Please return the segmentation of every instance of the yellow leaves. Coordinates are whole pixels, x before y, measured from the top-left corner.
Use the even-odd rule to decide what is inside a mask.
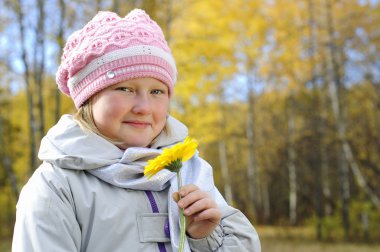
[[[171,33],[174,39],[171,45],[178,64],[179,80],[177,84],[174,99],[179,115],[191,115],[191,117],[183,116],[179,118],[184,121],[197,137],[206,142],[216,141],[220,132],[221,117],[220,104],[225,103],[220,96],[223,91],[226,80],[231,80],[238,72],[239,61],[237,58],[238,48],[241,41],[249,41],[248,46],[241,50],[253,60],[258,54],[259,49],[263,44],[263,40],[255,36],[258,29],[262,35],[265,30],[260,27],[265,23],[260,18],[261,14],[258,7],[262,1],[185,1],[186,8],[178,9],[180,13],[180,18],[173,20]],[[227,88],[234,88],[235,83],[231,82]]]

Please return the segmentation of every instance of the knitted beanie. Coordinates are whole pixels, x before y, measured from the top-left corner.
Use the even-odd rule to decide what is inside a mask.
[[[56,76],[56,80],[60,90],[72,98],[77,109],[94,94],[111,85],[124,81],[136,78],[148,77],[155,78],[167,85],[169,90],[169,96],[173,91],[173,87],[176,81],[177,72],[175,62],[161,29],[143,10],[135,9],[123,18],[112,12],[103,11],[98,13],[95,17],[80,30],[73,33],[67,40]]]

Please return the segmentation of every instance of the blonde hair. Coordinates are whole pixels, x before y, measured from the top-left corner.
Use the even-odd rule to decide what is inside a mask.
[[[116,145],[120,145],[124,143],[123,142],[117,141],[102,134],[96,126],[93,116],[92,109],[92,99],[90,99],[82,105],[77,111],[74,115],[74,119],[76,120],[83,131],[91,132],[96,134],[108,141]]]
[[[101,133],[97,127],[95,123],[92,111],[92,99],[89,99],[80,107],[74,115],[74,118],[78,123],[80,127],[83,131],[91,132],[96,134],[108,141],[117,146],[123,146],[124,142],[118,141],[114,139],[108,137]],[[166,124],[161,132],[165,132],[167,134],[169,133],[167,128],[167,124]],[[148,145],[150,146],[155,143],[159,134],[152,140],[152,142]]]

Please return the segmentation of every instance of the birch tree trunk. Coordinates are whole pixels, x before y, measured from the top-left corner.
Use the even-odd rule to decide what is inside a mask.
[[[64,22],[66,14],[66,5],[64,0],[59,0],[60,13],[59,14],[59,30],[56,39],[58,43],[60,49],[60,53],[58,59],[58,64],[60,64],[60,60],[62,52],[64,45]],[[58,85],[56,85],[55,98],[55,110],[54,115],[55,121],[56,123],[60,119],[61,113],[61,93],[59,89],[58,90]]]
[[[321,139],[323,134],[322,128],[322,124],[320,116],[321,107],[320,98],[316,81],[317,74],[315,54],[316,52],[316,44],[317,40],[316,27],[316,23],[314,13],[315,12],[313,0],[307,0],[308,7],[309,19],[309,58],[311,82],[313,90],[312,95],[312,104],[313,111],[311,111],[310,125],[309,127],[315,131],[315,133],[312,138],[312,146],[316,146],[316,150],[311,157],[311,167],[314,172],[315,177],[314,201],[316,212],[317,221],[316,228],[316,235],[318,240],[322,240],[322,222],[323,214],[322,199],[323,195],[322,190],[322,175],[321,160],[322,152],[323,148]]]
[[[38,142],[41,140],[45,133],[45,125],[44,104],[43,91],[44,89],[43,84],[43,80],[45,61],[44,52],[45,54],[45,43],[44,39],[45,33],[45,21],[44,0],[38,0],[37,3],[38,9],[38,14],[37,18],[38,22],[36,31],[35,36],[36,34],[36,41],[34,50],[34,77],[37,93],[38,102],[37,100],[38,108],[39,120],[38,134],[39,132]]]
[[[366,193],[377,208],[380,208],[380,200],[368,185],[358,166],[353,157],[352,151],[346,137],[346,124],[343,117],[341,97],[343,90],[343,85],[340,74],[340,67],[337,52],[337,48],[334,35],[335,35],[335,29],[333,21],[332,6],[330,1],[326,0],[326,16],[329,40],[330,56],[333,80],[330,86],[330,92],[333,109],[333,113],[335,117],[337,126],[337,132],[340,144],[340,151],[339,156],[340,160],[339,171],[341,183],[341,187],[343,210],[342,208],[343,221],[345,232],[345,238],[349,239],[349,230],[350,226],[348,212],[349,214],[349,200],[350,196],[349,187],[348,168],[347,161],[359,185]]]
[[[294,103],[294,98],[292,93],[289,98],[288,119],[288,148],[287,146],[288,154],[288,162],[287,167],[288,165],[289,187],[289,220],[292,225],[296,225],[297,221],[297,184],[296,167],[295,163],[296,157],[295,145],[294,141],[295,135],[295,126]]]
[[[329,167],[327,159],[327,155],[325,150],[322,146],[320,147],[321,151],[321,166],[322,186],[322,191],[324,200],[323,209],[324,215],[330,216],[332,213],[332,207],[331,203],[332,199],[332,195],[330,187],[329,171]]]
[[[248,109],[246,129],[246,133],[248,144],[248,149],[247,172],[248,184],[249,206],[249,210],[256,214],[257,214],[257,209],[259,204],[258,202],[260,197],[257,191],[257,177],[256,166],[255,149],[254,114],[254,110],[253,85],[252,81],[248,81]]]
[[[342,116],[340,95],[342,94],[342,85],[338,60],[336,52],[335,35],[335,28],[333,23],[332,6],[329,0],[325,0],[326,16],[326,20],[328,32],[328,36],[330,57],[330,61],[332,81],[330,83],[329,88],[333,114],[335,118],[337,134],[340,142],[340,146],[338,146],[338,151],[337,155],[338,159],[338,170],[340,185],[340,191],[342,199],[342,216],[345,239],[348,240],[350,227],[349,216],[349,206],[350,194],[349,173],[347,164],[344,155],[342,145],[343,138],[345,137],[345,127]]]
[[[225,198],[228,203],[232,205],[233,203],[233,197],[230,179],[229,173],[228,164],[227,154],[225,141],[221,139],[218,143],[219,157],[219,159],[221,170],[223,182]]]
[[[322,190],[324,201],[323,207],[324,211],[324,215],[331,215],[333,210],[332,203],[333,199],[332,198],[332,194],[330,186],[330,170],[326,150],[322,141],[320,146],[321,160],[321,166],[322,186]],[[321,91],[322,93],[320,99],[321,107],[320,124],[321,140],[323,137],[323,133],[327,130],[324,122],[328,120],[328,93],[326,96],[327,91],[329,86],[328,81],[325,81]],[[327,60],[322,54],[321,62],[326,62],[326,64],[322,64],[321,76],[328,76],[329,74]]]
[[[258,192],[258,188],[257,177],[258,177],[256,160],[256,150],[255,143],[256,139],[255,130],[255,114],[254,85],[255,83],[253,75],[254,64],[247,55],[246,65],[247,73],[247,88],[248,92],[247,97],[248,105],[246,129],[246,133],[248,145],[248,151],[247,170],[249,205],[248,204],[249,211],[253,212],[254,216],[258,215],[258,209],[261,209],[261,203],[262,201],[261,196]]]
[[[218,95],[219,97],[219,106],[220,114],[219,125],[221,136],[218,141],[218,147],[219,159],[221,170],[223,182],[224,190],[224,195],[226,200],[229,204],[233,205],[233,197],[230,176],[229,174],[228,159],[226,144],[226,135],[225,124],[226,120],[224,102],[224,90],[221,88]]]
[[[24,21],[24,17],[21,6],[21,1],[17,0],[14,7],[17,17],[18,27],[20,35],[21,47],[21,59],[23,64],[24,70],[24,79],[26,87],[27,105],[29,120],[28,126],[29,128],[29,148],[30,170],[31,174],[36,168],[37,161],[36,156],[36,141],[35,137],[36,129],[36,123],[35,119],[33,105],[34,107],[34,102],[33,95],[30,78],[30,69],[29,64],[27,60],[27,53],[25,41],[25,28],[23,23]]]
[[[365,178],[361,172],[358,165],[355,160],[350,146],[347,139],[346,134],[346,124],[343,117],[342,105],[341,99],[343,91],[343,85],[340,74],[339,68],[340,68],[334,34],[335,34],[335,29],[333,21],[332,9],[330,1],[326,0],[326,9],[327,21],[329,40],[329,45],[331,62],[332,68],[333,84],[330,89],[334,116],[336,117],[338,135],[341,146],[342,154],[352,171],[358,184],[365,192],[374,205],[378,208],[380,208],[380,200],[373,190],[369,187],[367,182]],[[349,186],[348,177],[348,172],[343,168],[342,175],[347,174],[347,184],[345,187]]]

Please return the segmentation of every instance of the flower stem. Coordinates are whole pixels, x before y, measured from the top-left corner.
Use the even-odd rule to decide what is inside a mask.
[[[184,210],[182,207],[180,210],[180,237],[179,252],[182,252],[184,248],[185,239],[186,225],[186,220],[184,214]],[[177,172],[178,187],[178,191],[182,186],[181,170],[180,168]],[[179,194],[179,198],[181,199],[181,197]]]

